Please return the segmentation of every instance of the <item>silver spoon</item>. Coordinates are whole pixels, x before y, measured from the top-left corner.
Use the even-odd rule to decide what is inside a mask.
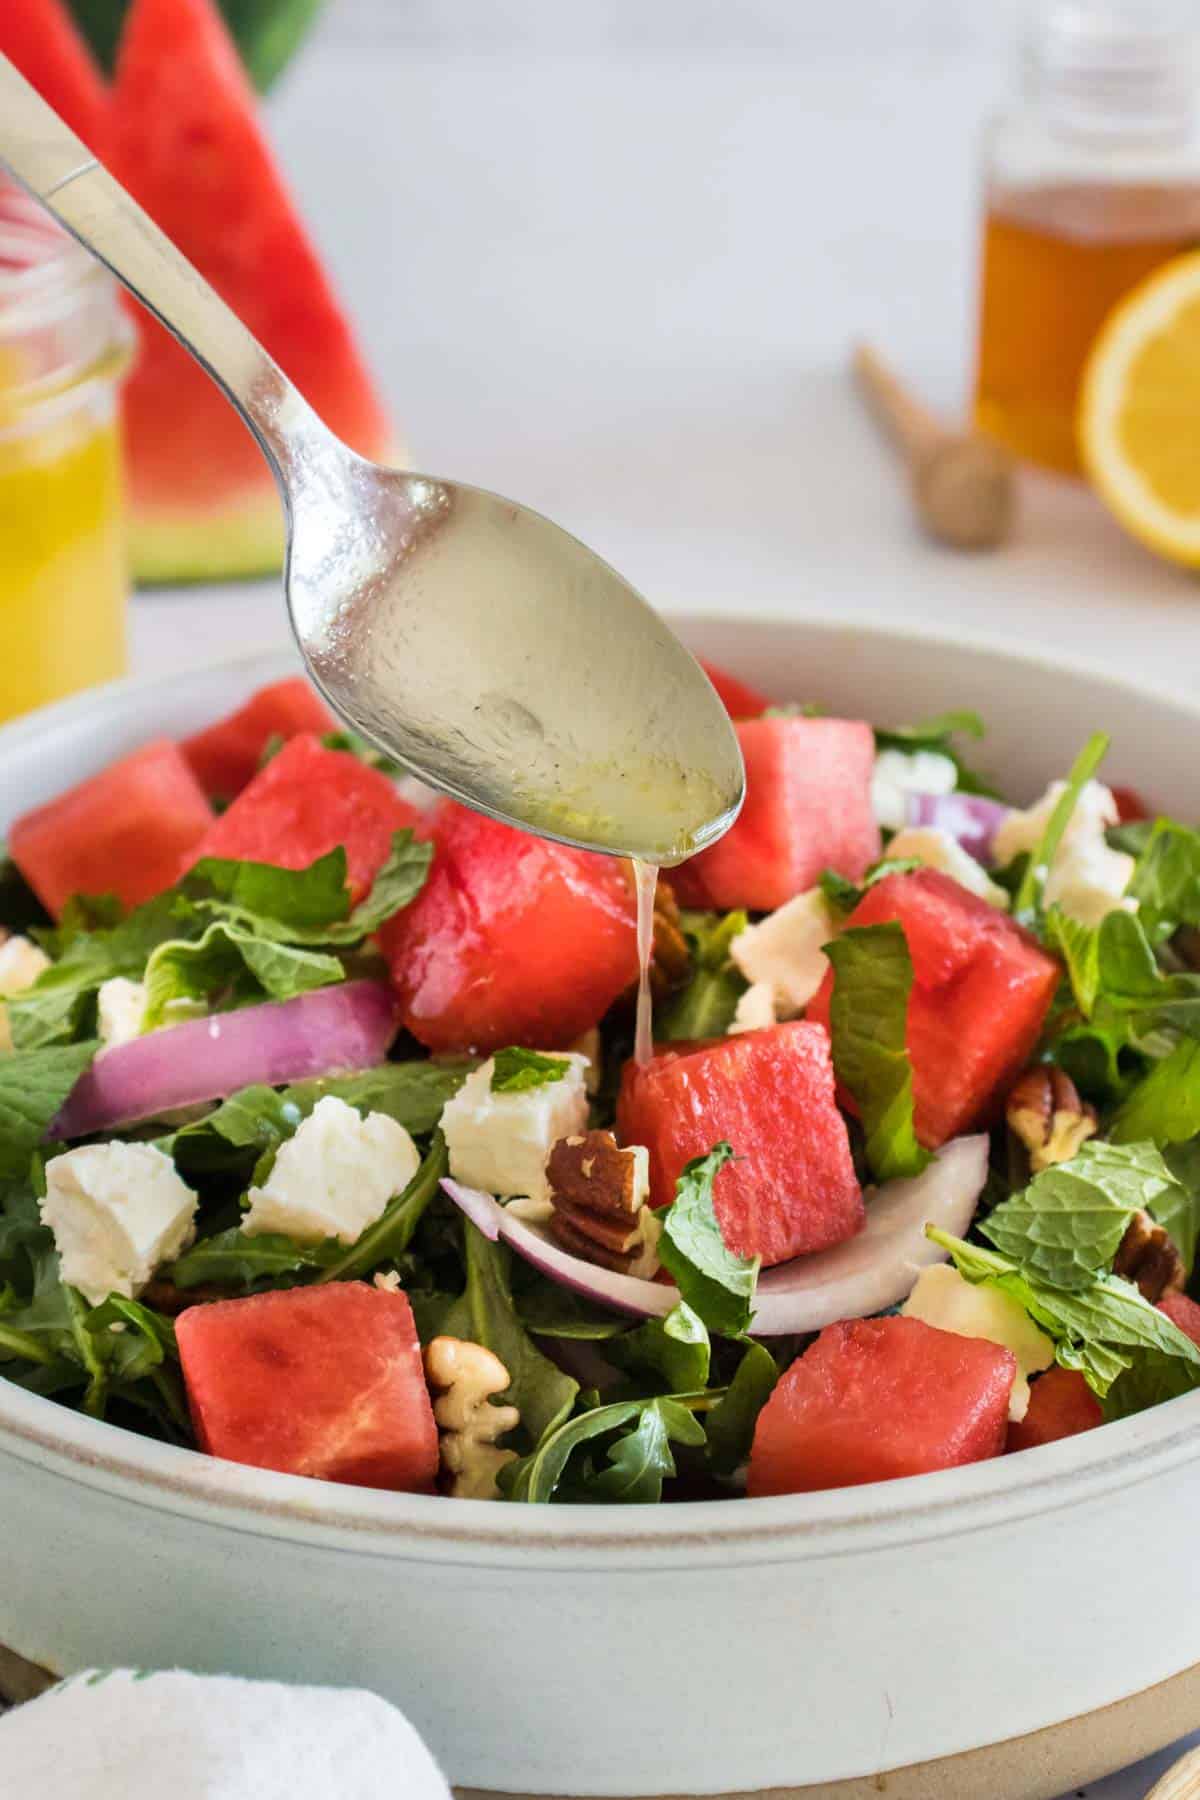
[[[214,378],[256,436],[279,484],[287,524],[287,596],[293,630],[313,680],[351,726],[432,785],[499,819],[575,845],[667,864],[719,838],[742,804],[744,776],[737,740],[710,684],[664,623],[614,570],[543,516],[495,495],[451,481],[383,468],[354,454],[330,432],[230,309],[8,61],[0,56],[0,162],[147,306]]]

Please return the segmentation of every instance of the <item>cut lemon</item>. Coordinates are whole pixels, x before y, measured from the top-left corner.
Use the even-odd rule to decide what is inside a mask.
[[[1079,445],[1084,464],[1100,495],[1130,532],[1159,553],[1189,566],[1200,567],[1200,251],[1175,258],[1135,288],[1108,317],[1090,353],[1081,388],[1078,415]]]

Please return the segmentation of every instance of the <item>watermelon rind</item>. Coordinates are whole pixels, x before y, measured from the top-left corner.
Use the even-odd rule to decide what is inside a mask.
[[[324,0],[219,0],[220,7],[256,88],[266,92],[296,52],[324,4]],[[131,0],[69,0],[71,11],[104,69],[111,74],[125,14]]]

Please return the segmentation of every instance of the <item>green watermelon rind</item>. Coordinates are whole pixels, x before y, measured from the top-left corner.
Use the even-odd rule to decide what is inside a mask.
[[[256,88],[264,92],[273,84],[309,32],[325,0],[219,0],[220,7]],[[124,16],[131,0],[68,0],[71,11],[106,73],[112,72]]]

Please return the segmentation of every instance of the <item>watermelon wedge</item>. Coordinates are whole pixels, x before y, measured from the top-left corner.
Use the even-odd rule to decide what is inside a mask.
[[[389,427],[343,313],[282,181],[259,122],[254,93],[213,0],[132,0],[119,52],[112,103],[101,158],[255,334],[334,432],[362,454],[386,460],[394,447]],[[260,450],[217,387],[157,323],[140,313],[141,350],[125,392],[133,562],[138,579],[165,581],[226,578],[269,572],[282,560],[282,517],[274,483]]]
[[[101,143],[108,109],[107,89],[101,73],[62,0],[4,0],[0,7],[0,49],[90,148]]]

